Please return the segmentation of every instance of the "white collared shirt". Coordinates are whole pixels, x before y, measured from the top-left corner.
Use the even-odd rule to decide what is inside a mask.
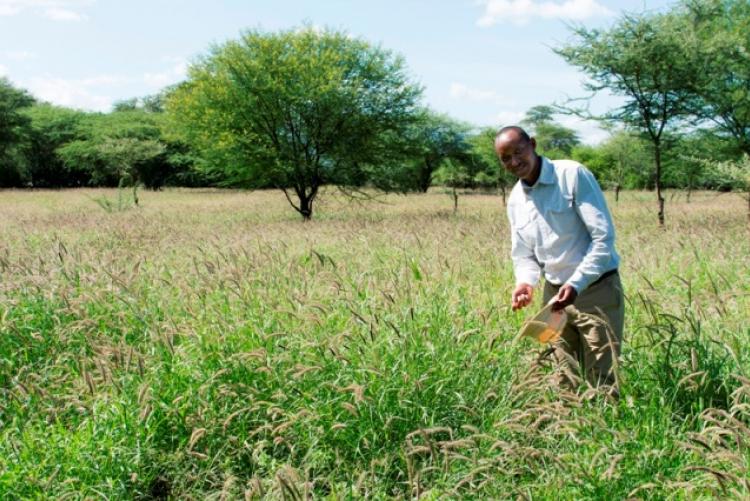
[[[514,187],[509,198],[507,209],[511,227],[512,257],[517,284],[524,283],[537,286],[542,270],[546,280],[555,284],[570,284],[580,293],[604,273],[619,267],[619,257],[614,248],[615,232],[603,193],[591,172],[579,163],[571,160],[561,160],[551,161],[543,157],[540,177],[532,187],[520,179]]]

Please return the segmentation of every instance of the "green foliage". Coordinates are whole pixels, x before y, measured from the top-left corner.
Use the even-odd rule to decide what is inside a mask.
[[[750,155],[743,153],[740,159],[736,160],[727,160],[720,162],[702,160],[698,160],[703,166],[706,172],[705,177],[708,183],[719,186],[725,190],[731,189],[744,192],[747,200],[747,211],[748,221],[750,225]]]
[[[68,169],[57,153],[57,149],[82,137],[80,127],[86,116],[84,112],[69,109],[48,104],[38,104],[25,111],[30,120],[30,128],[29,141],[26,153],[30,166],[30,177],[29,182],[35,187],[68,187],[86,185],[90,176],[86,168],[78,168]]]
[[[555,122],[553,117],[555,110],[552,106],[538,105],[528,110],[520,125],[525,128],[529,134],[535,137],[537,144],[537,153],[552,159],[570,158],[574,148],[581,143],[576,132]]]
[[[168,108],[188,139],[206,152],[206,168],[221,175],[224,184],[254,188],[273,187],[283,190],[294,208],[307,220],[312,216],[312,205],[322,185],[359,186],[365,181],[366,167],[383,161],[382,154],[389,151],[389,138],[398,136],[413,119],[416,101],[422,90],[408,82],[403,59],[342,32],[307,28],[269,33],[248,31],[239,39],[218,46],[190,68],[188,81],[176,89],[168,100]]]
[[[667,126],[685,119],[695,98],[681,85],[686,81],[690,81],[695,69],[689,56],[693,46],[686,41],[675,16],[670,14],[625,15],[609,30],[590,29],[579,27],[572,29],[577,41],[555,50],[569,63],[583,71],[589,79],[585,84],[585,88],[593,92],[607,91],[625,99],[624,104],[600,117],[645,132],[652,141],[658,142]]]
[[[710,165],[726,161],[734,160],[742,155],[741,151],[737,148],[737,142],[718,129],[698,129],[688,134],[684,134],[670,139],[667,158],[665,162],[665,185],[670,187],[686,189],[690,191],[696,189],[713,189],[725,191],[730,187],[720,177],[715,175]]]
[[[628,15],[621,17],[615,25],[607,30],[574,28],[575,42],[556,49],[557,53],[569,63],[583,71],[590,80],[584,86],[593,93],[604,91],[624,98],[624,104],[598,118],[642,132],[653,143],[654,165],[654,181],[657,194],[659,223],[664,224],[664,200],[661,192],[662,180],[661,156],[663,135],[670,127],[687,119],[695,107],[696,96],[685,88],[685,82],[691,82],[696,72],[695,49],[699,43],[683,31],[679,18],[672,13],[658,14]],[[575,113],[586,114],[585,110],[578,109]]]
[[[458,188],[465,188],[473,183],[474,178],[469,171],[466,165],[449,159],[442,162],[441,166],[434,174],[434,181],[438,184],[451,188],[452,196],[454,200],[454,214],[458,209]]]
[[[489,127],[478,130],[467,139],[471,147],[471,159],[473,182],[475,186],[485,189],[489,189],[500,188],[503,199],[503,203],[505,203],[506,192],[517,180],[514,176],[505,170],[500,163],[494,148],[494,144],[496,133],[494,128]]]
[[[694,48],[695,71],[691,78],[683,81],[683,87],[698,98],[692,110],[698,119],[715,125],[723,133],[733,138],[744,153],[750,154],[750,3],[743,0],[684,0],[677,10],[684,36],[698,41]]]
[[[424,109],[420,114],[419,119],[413,123],[406,133],[405,137],[406,147],[411,158],[405,165],[406,171],[404,175],[408,183],[407,188],[425,193],[434,182],[440,183],[446,179],[444,175],[438,180],[432,178],[442,166],[450,161],[454,162],[454,167],[447,167],[447,172],[457,172],[456,169],[462,169],[468,173],[468,168],[467,164],[470,160],[469,127],[447,116]],[[449,178],[454,175],[448,174]]]
[[[189,158],[186,163],[179,156],[184,150],[180,143],[168,140],[163,131],[165,127],[165,120],[162,115],[136,109],[128,111],[121,111],[108,114],[88,114],[79,120],[76,132],[77,138],[59,147],[56,151],[69,171],[87,178],[89,184],[97,186],[118,186],[123,183],[134,186],[143,183],[146,187],[156,189],[173,179],[182,171],[190,167]]]
[[[22,144],[25,140],[28,133],[29,121],[28,117],[22,113],[22,109],[30,107],[35,101],[26,91],[15,88],[5,77],[0,77],[0,187],[7,186],[20,186],[26,184],[29,180],[28,166],[22,150]]]
[[[620,189],[639,189],[654,188],[653,170],[650,168],[653,156],[651,142],[639,135],[627,130],[614,130],[608,138],[595,148],[585,147],[576,148],[575,158],[588,166],[596,174],[601,186],[612,188],[619,192]],[[587,149],[591,153],[586,153]]]

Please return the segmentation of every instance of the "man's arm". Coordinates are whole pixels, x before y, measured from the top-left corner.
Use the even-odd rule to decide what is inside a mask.
[[[602,191],[592,173],[584,168],[579,168],[574,192],[575,202],[574,207],[587,229],[591,237],[591,243],[583,259],[565,285],[569,285],[574,288],[576,293],[580,293],[605,272],[610,270],[616,266],[614,246],[615,238],[615,232],[612,220]]]
[[[531,303],[533,296],[533,288],[539,281],[541,269],[532,249],[521,236],[515,226],[512,215],[508,214],[511,222],[511,256],[514,268],[514,272],[516,279],[516,286],[512,294],[512,309],[516,310],[524,307]]]

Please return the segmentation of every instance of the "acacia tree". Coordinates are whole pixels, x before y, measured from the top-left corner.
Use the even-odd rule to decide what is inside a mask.
[[[408,81],[403,59],[342,32],[309,28],[269,33],[248,30],[241,38],[216,47],[190,68],[188,80],[174,91],[167,101],[167,109],[187,136],[206,153],[205,167],[221,174],[225,184],[253,188],[275,187],[283,191],[292,207],[306,220],[312,217],[314,201],[322,185],[332,184],[344,187],[359,186],[367,180],[368,167],[379,162],[388,137],[399,137],[413,119],[421,89]]]
[[[446,159],[438,170],[434,173],[435,181],[451,189],[451,194],[453,201],[453,213],[456,214],[458,210],[458,188],[466,188],[472,179],[466,164],[451,160],[452,159]]]
[[[619,194],[624,185],[634,185],[635,181],[628,178],[637,178],[639,173],[645,171],[644,166],[648,164],[648,143],[642,139],[625,130],[617,130],[604,142],[600,146],[600,151],[610,159],[610,166],[603,174],[603,180],[615,189],[615,202],[619,201]]]
[[[446,161],[455,161],[457,166],[464,164],[469,158],[470,145],[467,141],[469,130],[467,126],[445,115],[428,110],[423,110],[407,132],[408,146],[413,157],[412,172],[413,181],[419,191],[426,193],[433,182],[433,177]],[[456,169],[448,168],[452,172]]]
[[[700,120],[713,123],[720,132],[733,138],[742,152],[750,155],[750,2],[733,0],[685,0],[680,9],[683,33],[690,33],[698,41],[696,53],[700,70],[695,72],[692,79],[684,80],[685,91],[694,93],[697,97],[694,112]]]
[[[501,193],[503,205],[506,205],[507,191],[518,180],[502,166],[496,153],[494,147],[495,138],[498,131],[491,127],[487,127],[479,130],[470,136],[468,140],[471,146],[471,163],[476,166],[473,181],[478,185],[486,188],[490,187],[499,189]]]
[[[582,116],[623,124],[644,133],[653,144],[655,185],[658,204],[658,221],[664,225],[664,199],[661,189],[663,136],[668,127],[687,118],[694,106],[695,95],[685,89],[684,82],[691,80],[698,68],[694,57],[696,42],[681,30],[674,14],[626,15],[609,30],[588,29],[583,27],[574,28],[575,42],[554,50],[569,63],[583,71],[590,78],[585,86],[593,95],[603,90],[624,98],[624,104],[614,110],[594,118],[584,108],[570,109]]]
[[[554,120],[554,115],[556,111],[552,106],[546,105],[538,105],[529,109],[520,124],[528,129],[531,134],[536,138],[538,152],[552,158],[569,157],[573,149],[581,143],[577,133],[572,129],[565,127]]]

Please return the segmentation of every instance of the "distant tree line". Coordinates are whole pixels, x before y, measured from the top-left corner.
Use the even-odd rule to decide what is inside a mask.
[[[25,91],[14,87],[5,79],[0,79],[0,114],[4,118],[0,122],[0,187],[22,187],[53,188],[87,186],[114,186],[137,183],[153,190],[165,185],[198,186],[209,184],[210,180],[194,169],[196,154],[182,139],[170,133],[163,110],[154,106],[159,97],[145,98],[142,104],[135,100],[116,104],[112,113],[99,113],[85,112],[38,102]]]
[[[424,192],[437,183],[450,189],[457,207],[459,189],[497,190],[504,196],[514,181],[499,165],[492,147],[496,128],[476,128],[421,105],[422,88],[410,80],[402,57],[340,31],[305,28],[272,33],[250,30],[239,38],[214,47],[191,66],[186,80],[155,95],[118,102],[110,113],[81,112],[36,101],[29,93],[0,78],[0,187],[142,186],[156,190],[164,186],[220,186],[281,190],[293,208],[309,220],[322,186],[333,185],[354,196],[367,194],[371,188],[394,192]],[[529,109],[521,124],[537,137],[539,152],[551,158],[573,158],[589,166],[604,187],[614,189],[617,198],[621,189],[656,189],[660,222],[664,217],[662,189],[747,189],[746,161],[741,156],[750,153],[750,6],[746,0],[684,0],[665,13],[626,15],[608,30],[573,29],[576,41],[555,51],[587,75],[591,92],[608,91],[624,98],[624,105],[597,117],[586,113],[586,107],[541,105]],[[562,111],[601,121],[609,130],[609,138],[596,145],[584,144],[573,130],[554,120]]]

